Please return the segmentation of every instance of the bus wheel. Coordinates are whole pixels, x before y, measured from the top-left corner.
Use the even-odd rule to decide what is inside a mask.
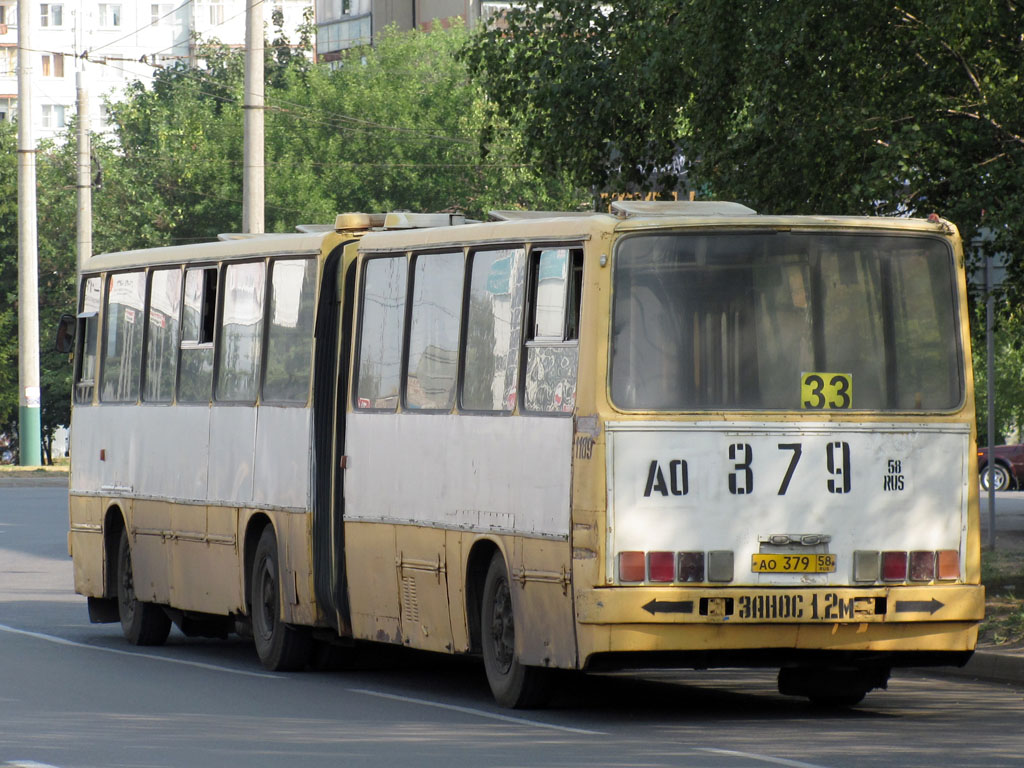
[[[284,623],[281,618],[277,540],[272,527],[268,526],[263,532],[256,550],[251,577],[251,597],[252,631],[258,656],[265,667],[273,671],[296,670],[304,668],[309,660],[312,641],[308,629]]]
[[[481,645],[486,675],[495,700],[503,706],[514,708],[529,708],[543,705],[549,699],[551,683],[550,670],[524,665],[519,662],[515,653],[515,626],[512,599],[507,569],[501,555],[497,552],[492,558],[484,584],[481,611]]]
[[[160,605],[138,601],[135,594],[131,550],[127,529],[122,529],[118,549],[117,578],[117,600],[119,616],[125,638],[134,645],[162,645],[170,633],[171,621]]]

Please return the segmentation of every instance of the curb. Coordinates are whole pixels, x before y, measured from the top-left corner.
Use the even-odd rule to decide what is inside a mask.
[[[978,679],[1020,685],[1024,685],[1024,649],[1006,650],[1005,651],[984,649],[976,651],[964,668],[950,667],[918,668],[917,672],[930,675]]]

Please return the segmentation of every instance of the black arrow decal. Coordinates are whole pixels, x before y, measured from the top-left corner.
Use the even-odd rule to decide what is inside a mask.
[[[643,609],[653,615],[659,612],[668,613],[683,613],[688,614],[693,613],[693,601],[660,601],[654,599],[643,606]]]
[[[924,612],[933,614],[945,605],[933,597],[930,601],[895,601],[895,612]]]

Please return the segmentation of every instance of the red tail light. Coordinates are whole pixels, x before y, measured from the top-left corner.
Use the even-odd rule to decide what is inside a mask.
[[[905,581],[907,578],[908,552],[892,551],[887,551],[882,553],[882,578],[886,581]]]
[[[672,582],[675,578],[675,552],[648,552],[649,579],[653,582]]]

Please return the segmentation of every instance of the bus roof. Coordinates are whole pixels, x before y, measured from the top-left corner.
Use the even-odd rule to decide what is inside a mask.
[[[335,234],[331,232],[271,234],[235,238],[226,240],[177,246],[169,246],[108,253],[92,257],[86,264],[82,272],[95,272],[137,266],[146,266],[173,263],[214,261],[233,257],[284,254],[311,254],[319,252],[323,245],[326,237]]]
[[[888,217],[761,215],[738,203],[700,202],[644,202],[612,203],[612,213],[535,211],[493,211],[492,221],[440,226],[419,226],[385,229],[373,226],[383,221],[383,215],[342,214],[335,226],[304,227],[299,234],[233,235],[222,241],[108,253],[91,258],[83,269],[85,273],[177,263],[199,263],[226,259],[283,254],[314,254],[354,236],[362,236],[361,250],[379,252],[509,242],[572,242],[633,231],[700,228],[763,229],[824,229],[909,231],[953,236],[957,229],[949,222],[934,216],[928,219]],[[374,224],[360,232],[340,222],[361,216]],[[424,221],[435,221],[433,217],[423,216]]]

